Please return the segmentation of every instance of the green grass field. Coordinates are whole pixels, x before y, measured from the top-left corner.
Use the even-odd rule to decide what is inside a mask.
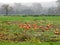
[[[60,16],[42,16],[36,17],[30,16],[26,17],[18,16],[0,16],[0,21],[1,19],[4,20],[10,20],[8,21],[13,20],[13,21],[16,20],[14,21],[19,20],[17,21],[22,20],[30,20],[37,19],[41,20],[42,19],[53,20],[58,21],[60,18]]]
[[[19,26],[20,23],[27,23],[27,22],[31,24],[36,23],[37,23],[38,26],[41,25],[45,26],[50,23],[51,24],[55,26],[54,28],[49,29],[49,31],[46,31],[42,34],[46,35],[49,34],[49,37],[54,36],[53,31],[54,33],[55,28],[58,28],[59,30],[59,34],[60,32],[60,16],[44,16],[34,17],[30,16],[26,17],[18,16],[0,16],[0,37],[3,37],[1,38],[0,39],[0,45],[60,45],[60,40],[60,35],[57,35],[57,37],[59,40],[59,41],[55,42],[51,42],[54,44],[50,44],[50,42],[40,42],[42,43],[34,42],[27,42],[29,41],[25,42],[14,42],[10,40],[12,39],[13,40],[16,36],[13,34],[17,34],[18,35],[16,40],[20,40],[19,39],[21,35],[20,35],[23,31],[23,29],[20,29]],[[39,32],[34,31],[30,32],[28,31],[25,33],[33,35],[34,33],[35,32],[36,32],[37,35],[38,33]],[[7,39],[11,41],[12,42],[7,42],[4,40],[8,40]],[[40,30],[42,29],[37,29]],[[9,23],[8,24],[8,22],[9,22]],[[41,24],[41,22],[42,22],[42,23]],[[50,30],[51,30],[51,31],[50,32]],[[2,35],[4,36],[1,36]],[[48,38],[48,37],[47,36],[47,38]],[[33,39],[33,38],[32,37],[32,39]],[[1,41],[1,39],[2,39],[2,40]],[[35,41],[36,41],[36,40],[35,39]]]
[[[0,41],[0,45],[49,45],[51,44],[47,42],[41,43],[30,43],[26,42],[16,43],[9,43],[3,42],[5,43],[1,42]],[[52,44],[54,45],[59,45],[60,43],[56,42],[54,43]]]

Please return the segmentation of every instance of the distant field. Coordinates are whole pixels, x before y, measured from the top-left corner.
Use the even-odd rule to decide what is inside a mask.
[[[30,16],[26,17],[18,16],[0,16],[0,21],[22,21],[24,22],[28,21],[26,22],[30,21],[33,22],[35,20],[39,20],[37,21],[44,20],[48,21],[59,24],[60,22],[60,16],[42,16],[36,17]]]
[[[44,28],[47,26],[47,24],[50,24],[54,26],[48,29],[46,29],[50,31],[45,31],[45,32],[43,32],[44,36],[46,36],[47,34],[50,34],[48,35],[50,39],[51,38],[51,36],[55,36],[54,32],[56,28],[59,29],[59,33],[60,33],[60,16],[39,16],[39,17],[33,17],[33,16],[22,17],[22,16],[0,16],[0,40],[1,42],[0,42],[0,45],[60,45],[60,43],[59,42],[60,42],[60,35],[57,36],[57,39],[59,39],[59,41],[58,42],[52,42],[53,44],[50,44],[50,42],[43,42],[41,41],[41,43],[38,43],[38,41],[37,42],[33,42],[33,43],[30,42],[30,43],[29,42],[17,42],[15,43],[15,42],[13,42],[13,41],[19,41],[19,40],[21,38],[20,36],[22,36],[23,34],[25,34],[24,29],[22,29],[19,26],[20,23],[25,24],[26,23],[26,24],[29,23],[31,25],[33,24],[36,23],[38,26],[41,26],[41,25],[44,26]],[[34,31],[32,31],[32,28],[28,29],[31,30],[30,32],[28,31],[26,32],[27,34],[31,34],[32,35],[35,34],[35,33],[38,34],[38,32],[41,34],[41,32],[39,32],[39,30],[42,30],[42,29],[37,29],[38,31],[36,31],[34,30]],[[6,40],[11,41],[12,40],[12,42],[6,42]],[[34,39],[34,41],[37,41]],[[16,36],[18,37],[16,38]],[[21,35],[22,32],[22,35]],[[32,38],[33,41],[33,38]],[[13,40],[16,39],[16,40]],[[34,32],[36,32],[34,33]],[[1,36],[1,35],[3,35]],[[31,26],[32,27],[32,26]],[[53,28],[54,27],[54,28]],[[39,37],[40,38],[40,37]],[[47,38],[48,38],[48,37]],[[48,40],[48,39],[47,40]],[[40,40],[39,41],[40,41]]]
[[[31,20],[38,19],[39,20],[44,19],[54,21],[52,20],[57,21],[59,21],[60,20],[60,16],[41,16],[37,17],[29,16],[25,17],[19,16],[0,16],[0,20],[4,21],[5,20],[13,21],[15,20],[19,21],[22,20]]]

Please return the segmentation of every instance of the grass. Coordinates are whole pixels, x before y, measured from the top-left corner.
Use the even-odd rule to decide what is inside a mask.
[[[17,32],[15,33],[20,33],[21,30],[20,30],[19,26],[14,23],[10,25],[5,24],[7,23],[1,23],[2,22],[6,21],[19,22],[32,22],[30,23],[34,22],[38,23],[38,22],[45,19],[47,23],[50,22],[48,23],[52,23],[56,25],[60,25],[60,16],[55,17],[57,16],[52,17],[54,16],[43,16],[39,17],[41,16],[37,17],[31,17],[33,16],[26,17],[14,16],[0,16],[0,25],[1,26],[3,27],[4,33],[10,34],[13,33]],[[51,42],[45,42],[39,43],[35,43],[23,42],[10,42],[12,43],[8,42],[0,42],[0,45],[53,45],[51,44],[49,43]],[[53,44],[54,45],[59,45],[60,43],[58,42],[52,42]],[[5,31],[7,30],[11,31],[8,33]],[[52,36],[52,31],[51,34]],[[37,21],[36,22],[36,20],[37,20]],[[38,24],[38,25],[39,25],[40,24]]]
[[[60,16],[40,16],[42,17],[38,16],[40,17],[34,17],[30,16],[28,17],[24,17],[20,16],[22,17],[18,16],[0,16],[0,21],[18,21],[29,22],[29,21],[33,22],[33,20],[38,20],[39,21],[44,19],[51,22],[59,24],[60,22]]]
[[[4,42],[5,43],[1,42],[0,41],[0,45],[51,45],[50,43],[51,42],[47,42],[39,43],[31,43],[27,42],[15,43],[14,42],[10,43]],[[58,45],[60,44],[60,43],[56,42],[52,42],[53,44],[52,45]]]
[[[52,20],[58,21],[60,18],[60,16],[55,17],[57,16],[52,17],[54,16],[43,16],[39,17],[41,16],[37,17],[31,17],[33,16],[26,17],[14,16],[0,16],[0,21],[2,18],[2,21],[6,20],[10,21],[14,20],[12,21],[16,20],[14,21],[19,20],[31,20],[35,19],[42,20],[40,19]]]

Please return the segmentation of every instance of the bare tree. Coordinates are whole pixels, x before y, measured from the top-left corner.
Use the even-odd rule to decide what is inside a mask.
[[[57,0],[57,12],[56,10],[57,14],[60,14],[60,0]]]
[[[8,12],[13,8],[11,7],[7,4],[3,4],[5,5],[2,5],[2,9],[5,10],[6,17],[8,14]]]
[[[32,9],[35,13],[36,14],[41,14],[42,10],[43,9],[41,4],[39,3],[32,3]]]

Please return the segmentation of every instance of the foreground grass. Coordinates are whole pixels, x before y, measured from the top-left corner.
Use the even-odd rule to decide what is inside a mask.
[[[24,17],[12,16],[0,16],[0,21],[3,21],[1,22],[8,21],[13,21],[11,22],[17,21],[27,22],[26,21],[30,22],[28,21],[32,22],[37,19],[38,21],[38,22],[43,19],[46,19],[48,23],[49,21],[57,25],[60,25],[60,16],[58,17],[59,16],[55,17],[57,16],[51,17],[53,16],[48,17],[50,16],[44,17],[46,16],[38,17]],[[6,42],[0,42],[0,45],[60,45],[60,43],[58,42],[53,42],[53,44],[50,44],[50,42],[37,43],[22,42],[19,43],[15,42],[17,43],[11,42],[12,43]],[[12,25],[8,25],[4,23],[2,23],[0,22],[0,24],[2,24],[4,34],[5,33],[7,33],[6,30],[10,30],[9,34],[13,33],[14,32],[19,32],[20,34],[20,30],[17,24],[15,26],[14,24],[16,23],[10,24]]]
[[[40,43],[34,43],[24,42],[16,43],[12,42],[10,43],[4,42],[0,42],[0,45],[60,45],[60,43],[58,42],[51,42],[54,44],[50,44],[50,42],[46,42]]]

